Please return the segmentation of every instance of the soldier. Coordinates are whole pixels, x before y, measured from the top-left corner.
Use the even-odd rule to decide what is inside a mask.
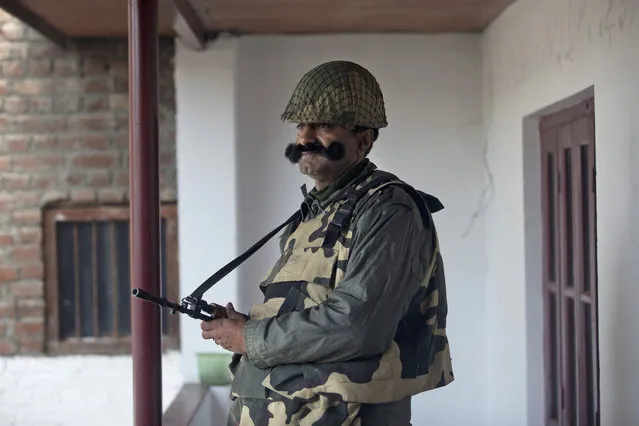
[[[286,157],[298,165],[301,172],[315,181],[315,187],[303,197],[300,219],[290,224],[281,236],[281,256],[260,285],[265,302],[252,307],[247,317],[227,305],[227,318],[202,323],[203,338],[211,339],[234,354],[230,367],[233,377],[231,392],[233,402],[227,425],[364,425],[411,425],[411,396],[446,385],[454,381],[446,329],[447,305],[443,263],[431,214],[444,208],[435,197],[415,190],[392,174],[379,170],[367,157],[380,132],[387,125],[384,100],[376,79],[364,67],[348,61],[332,61],[313,68],[299,81],[281,118],[298,126],[297,141],[286,148]]]

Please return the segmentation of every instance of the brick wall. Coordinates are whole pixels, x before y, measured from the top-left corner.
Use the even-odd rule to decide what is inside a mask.
[[[128,199],[128,57],[126,40],[84,42],[64,51],[47,41],[30,28],[0,10],[0,355],[38,353],[44,350],[45,313],[42,215],[43,207],[51,203],[120,203]],[[167,201],[176,201],[175,136],[173,68],[174,53],[172,41],[161,42],[160,75],[160,130],[161,198]]]

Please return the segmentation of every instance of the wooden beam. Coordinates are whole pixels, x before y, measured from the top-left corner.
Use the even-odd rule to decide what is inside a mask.
[[[206,44],[207,38],[203,25],[195,10],[191,5],[189,0],[171,0],[177,12],[174,22],[173,27],[179,38],[185,46],[191,49],[200,51],[204,49]]]
[[[57,45],[62,48],[66,48],[69,43],[69,37],[65,34],[54,27],[48,22],[25,6],[18,0],[0,0],[0,8],[32,28]]]

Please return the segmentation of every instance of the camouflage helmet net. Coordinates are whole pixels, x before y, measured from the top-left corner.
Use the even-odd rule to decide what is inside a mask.
[[[358,126],[376,129],[386,127],[387,123],[383,96],[378,83],[373,75],[365,68],[355,63],[347,61],[330,61],[322,64],[312,69],[303,76],[295,88],[289,101],[281,117],[282,121],[293,123],[321,123],[341,125],[347,128],[352,129]]]

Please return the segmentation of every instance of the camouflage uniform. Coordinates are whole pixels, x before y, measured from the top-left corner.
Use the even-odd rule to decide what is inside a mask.
[[[429,212],[419,210],[414,197],[404,187],[387,182],[402,183],[396,177],[379,170],[368,160],[364,160],[322,192],[311,191],[302,204],[303,219],[288,226],[281,238],[281,256],[260,285],[265,302],[252,308],[245,330],[246,356],[235,355],[231,364],[233,404],[227,425],[364,425],[410,425],[410,396],[446,385],[454,379],[446,331],[447,308],[444,271],[435,228]],[[312,108],[289,107],[284,118],[297,122],[338,122],[356,126],[385,126],[384,108],[370,108],[361,116],[361,108],[343,108],[343,115],[326,96],[307,90],[312,96],[293,96],[292,102],[322,105],[325,109],[314,117]],[[368,90],[368,98],[376,96],[374,79],[355,65],[348,63],[329,63],[314,74],[337,69],[350,78],[338,80]],[[307,88],[318,80],[304,77],[299,86]],[[333,91],[333,98],[344,87],[337,84]],[[430,202],[429,211],[438,210],[437,202]],[[301,110],[305,111],[305,118],[294,113]],[[334,228],[341,220],[344,226]]]

